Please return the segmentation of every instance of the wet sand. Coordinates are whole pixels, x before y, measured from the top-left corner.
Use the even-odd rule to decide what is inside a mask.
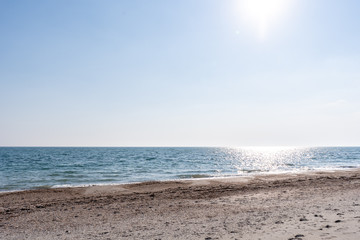
[[[208,179],[188,181],[150,182],[135,184],[109,186],[97,186],[78,188],[45,189],[7,193],[0,193],[0,239],[188,239],[333,239],[360,239],[360,169],[349,171],[323,172],[300,174],[266,175],[254,177],[244,177],[224,179]]]

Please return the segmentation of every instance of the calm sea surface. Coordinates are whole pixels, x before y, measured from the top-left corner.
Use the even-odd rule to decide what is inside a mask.
[[[252,174],[276,173],[355,168],[360,167],[360,147],[293,148],[289,147],[247,148],[119,148],[73,148],[61,147],[57,148],[45,147],[0,147],[0,191],[8,191],[41,188],[68,186],[77,186],[97,184],[112,184],[156,180],[165,180],[212,177],[242,176]]]

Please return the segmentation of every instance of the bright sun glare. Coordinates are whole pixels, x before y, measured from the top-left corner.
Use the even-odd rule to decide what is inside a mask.
[[[241,6],[242,16],[246,22],[250,24],[250,27],[255,29],[260,38],[265,38],[270,28],[285,15],[289,11],[290,3],[294,0],[241,0]]]

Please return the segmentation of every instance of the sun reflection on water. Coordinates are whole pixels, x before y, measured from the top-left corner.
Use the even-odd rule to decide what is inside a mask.
[[[301,161],[306,153],[306,149],[299,147],[243,147],[239,148],[228,148],[225,150],[229,156],[232,160],[232,164],[237,170],[240,175],[242,173],[259,172],[280,171],[292,168],[297,165],[301,165]]]

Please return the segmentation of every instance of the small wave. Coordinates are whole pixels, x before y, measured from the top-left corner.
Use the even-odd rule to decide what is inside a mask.
[[[32,189],[49,189],[53,187],[54,186],[48,185],[42,185],[40,186],[36,186]]]
[[[242,169],[237,172],[250,173],[255,173],[264,172],[268,172],[268,170],[264,170],[254,169]]]
[[[358,168],[358,166],[340,166],[340,168],[352,168],[350,169]]]
[[[47,176],[53,177],[62,176],[62,174],[60,173],[52,173]]]
[[[70,170],[66,170],[66,171],[61,172],[64,174],[75,174],[79,171]]]
[[[60,184],[52,186],[51,188],[74,188],[83,187],[100,186],[108,186],[119,185],[123,185],[133,183],[141,183],[139,182],[127,182],[123,183],[119,182],[109,182],[107,183],[95,182],[93,183],[75,184]]]
[[[292,166],[292,167],[296,165],[291,163],[286,163],[283,165],[288,166]]]
[[[98,179],[99,182],[112,182],[118,180],[114,178],[104,178],[102,179]]]
[[[212,177],[211,175],[201,174],[187,174],[189,175],[184,174],[186,175],[177,175],[177,177],[182,179],[197,178],[208,178]]]
[[[113,178],[116,177],[114,178],[121,176],[118,174],[104,174],[103,177],[107,178],[111,177],[109,178]]]

